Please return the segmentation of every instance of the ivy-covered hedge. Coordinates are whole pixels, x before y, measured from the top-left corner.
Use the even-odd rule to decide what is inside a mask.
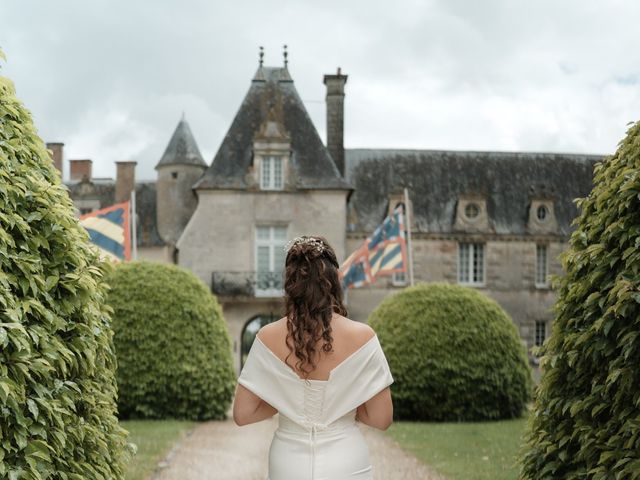
[[[111,288],[108,300],[114,310],[115,345],[118,362],[119,411],[122,418],[174,418],[198,420],[223,418],[230,405],[235,385],[235,374],[232,363],[230,337],[217,300],[197,277],[185,269],[172,265],[147,262],[130,262],[118,266],[110,280]]]
[[[75,218],[73,205],[42,142],[38,137],[29,113],[15,97],[13,84],[0,75],[0,478],[27,480],[33,479],[102,480],[122,479],[126,445],[126,432],[118,426],[116,414],[115,360],[103,276],[106,266],[99,261],[86,233]]]
[[[550,338],[541,350],[542,376],[528,430],[526,448],[522,461],[522,479],[640,479],[640,141],[640,123],[636,123],[629,130],[614,156],[595,165],[594,186],[588,197],[575,200],[581,213],[573,222],[576,227],[570,239],[570,247],[561,257],[565,273],[563,277],[553,277],[559,293],[555,308],[556,317]]]
[[[390,365],[395,382],[391,389],[394,406],[394,416],[398,419],[429,421],[462,421],[510,418],[521,416],[531,395],[532,379],[526,353],[513,322],[502,308],[493,300],[471,288],[443,283],[422,283],[406,289],[385,299],[371,314],[369,322],[377,333]]]

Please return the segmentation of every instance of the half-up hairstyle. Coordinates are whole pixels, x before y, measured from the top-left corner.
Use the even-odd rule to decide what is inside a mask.
[[[338,273],[339,265],[334,251],[324,237],[298,237],[287,244],[287,253],[285,263],[284,299],[288,333],[285,341],[291,352],[285,360],[293,353],[297,359],[295,369],[302,372],[305,378],[317,367],[314,361],[318,340],[323,339],[322,350],[327,353],[332,351],[331,320],[333,312],[346,316],[347,311],[343,303],[343,293]]]

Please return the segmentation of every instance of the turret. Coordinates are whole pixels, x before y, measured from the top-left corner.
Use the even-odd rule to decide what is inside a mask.
[[[175,130],[163,155],[155,168],[158,172],[157,187],[157,220],[159,234],[168,246],[172,254],[175,245],[196,208],[197,204],[197,197],[192,187],[201,176],[207,167],[188,124],[183,115]]]

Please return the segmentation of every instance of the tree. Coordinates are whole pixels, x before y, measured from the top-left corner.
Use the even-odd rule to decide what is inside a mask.
[[[594,171],[594,186],[588,197],[575,200],[581,211],[573,223],[577,227],[571,235],[569,249],[561,255],[565,276],[553,278],[558,290],[558,299],[554,308],[556,317],[551,336],[541,349],[543,374],[536,395],[535,407],[529,423],[525,449],[523,453],[521,479],[627,479],[640,478],[640,377],[638,371],[640,353],[640,123],[636,123],[629,130],[614,156],[596,164]]]
[[[493,300],[471,288],[445,283],[421,283],[386,298],[371,314],[369,323],[376,331],[389,362],[395,382],[391,390],[394,404],[394,414],[397,419],[449,421],[484,420],[518,417],[522,414],[531,395],[532,381],[526,353],[514,324],[505,311]]]
[[[107,299],[114,310],[115,345],[118,362],[119,411],[123,418],[178,418],[198,420],[224,418],[231,402],[235,385],[235,376],[231,355],[231,342],[221,308],[204,283],[188,270],[172,265],[148,262],[131,262],[118,265],[110,281],[112,288]]]
[[[116,413],[115,357],[113,350],[109,310],[105,305],[106,291],[103,276],[108,267],[99,260],[87,234],[74,216],[74,207],[48,154],[33,125],[30,114],[16,98],[13,85],[6,77],[0,78],[0,477],[12,479],[122,479],[126,447],[126,433],[118,424]]]

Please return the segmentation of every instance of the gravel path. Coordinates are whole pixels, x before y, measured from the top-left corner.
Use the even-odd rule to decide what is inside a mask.
[[[277,416],[272,419],[254,424],[241,427],[236,426],[232,420],[207,422],[200,424],[179,444],[174,448],[160,465],[152,480],[265,480],[267,476],[267,459],[269,447],[273,433],[277,426]],[[375,480],[444,480],[441,476],[434,473],[412,456],[401,449],[395,441],[375,429],[359,425],[368,444],[374,468]]]

